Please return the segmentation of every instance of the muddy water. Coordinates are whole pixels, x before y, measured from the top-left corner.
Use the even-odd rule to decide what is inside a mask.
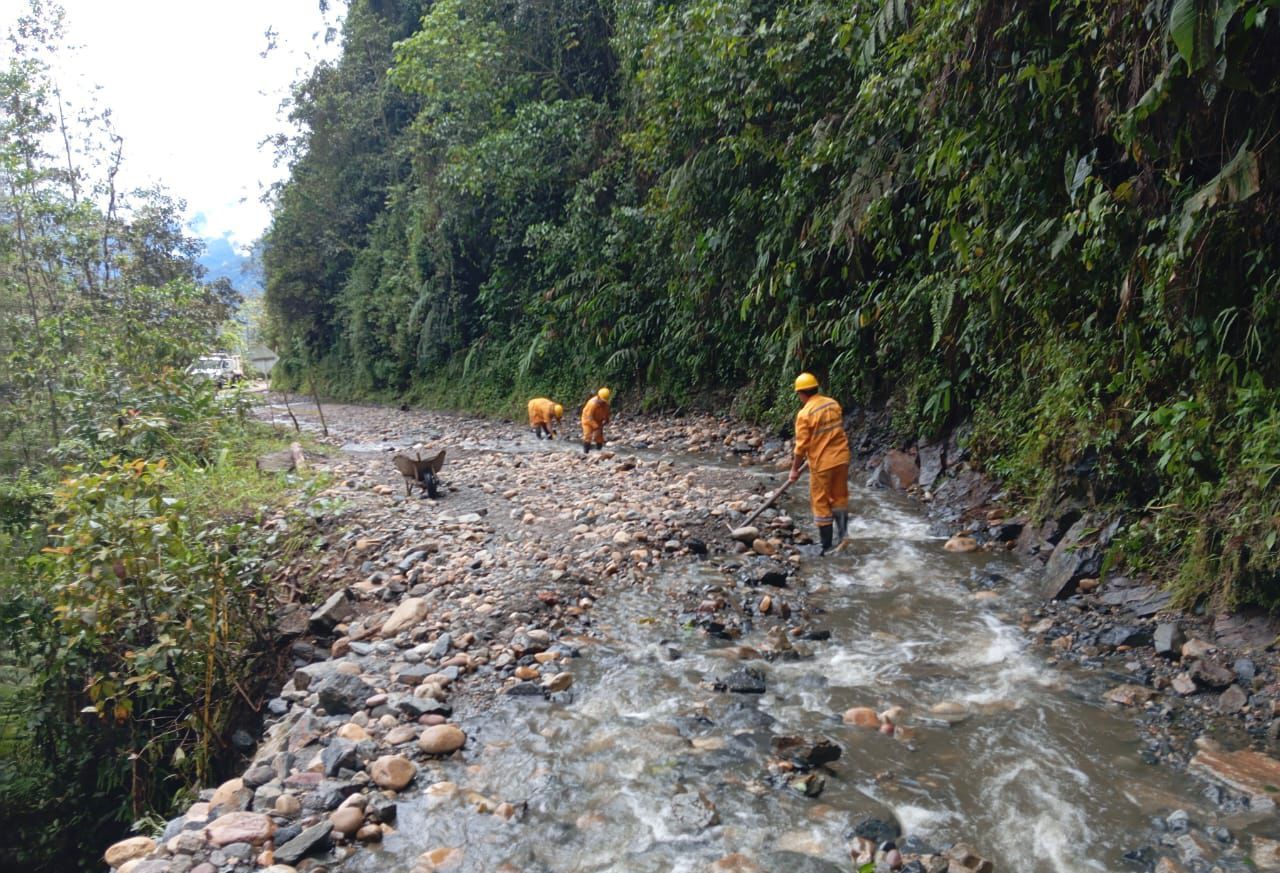
[[[457,870],[584,871],[698,871],[732,851],[746,853],[768,871],[849,870],[849,825],[863,815],[894,815],[907,833],[942,846],[965,839],[1004,870],[1034,873],[1124,869],[1121,854],[1147,841],[1150,818],[1181,808],[1209,821],[1194,780],[1141,762],[1134,723],[1098,705],[1103,679],[1056,670],[1029,647],[1015,617],[1031,602],[1021,566],[1004,556],[947,554],[913,506],[878,493],[856,493],[850,544],[834,558],[808,561],[795,585],[807,589],[832,639],[809,644],[815,657],[799,662],[750,662],[766,672],[768,691],[759,697],[715,692],[711,681],[741,665],[723,657],[726,645],[680,623],[677,604],[687,592],[725,579],[712,565],[674,565],[648,590],[623,590],[600,601],[593,613],[594,637],[576,640],[575,687],[560,701],[502,698],[489,710],[455,714],[471,737],[462,760],[428,765],[418,784],[453,783],[403,798],[395,833],[378,848],[358,852],[339,867],[352,873],[411,869],[420,853],[447,846],[464,850]],[[844,756],[829,768],[821,797],[806,799],[770,782],[766,767],[772,734],[825,735],[844,746]],[[838,715],[851,706],[885,707],[905,706],[914,736],[906,741],[844,725]],[[476,809],[503,801],[525,804],[523,818],[510,822]],[[958,704],[964,714],[943,719],[929,712],[936,703]],[[994,599],[974,598],[978,590],[995,591]]]

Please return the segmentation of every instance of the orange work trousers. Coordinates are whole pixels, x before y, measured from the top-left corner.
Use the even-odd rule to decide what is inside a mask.
[[[604,426],[598,423],[582,421],[582,436],[583,442],[590,443],[592,442],[599,446],[603,446],[605,441],[604,430]]]
[[[809,470],[811,507],[815,521],[818,526],[832,525],[834,519],[833,512],[837,510],[848,510],[848,464],[844,463],[821,471]]]

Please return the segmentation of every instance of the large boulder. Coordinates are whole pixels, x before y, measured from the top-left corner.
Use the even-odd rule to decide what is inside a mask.
[[[1197,752],[1188,765],[1189,772],[1220,782],[1241,793],[1248,799],[1250,808],[1260,813],[1274,810],[1280,794],[1276,788],[1280,783],[1280,760],[1252,750],[1228,751],[1206,737],[1196,739]]]
[[[888,474],[889,485],[896,490],[906,490],[917,484],[920,472],[916,456],[912,453],[896,450],[890,450],[886,454],[883,462]]]
[[[919,476],[918,484],[923,488],[927,489],[932,488],[945,469],[945,446],[942,442],[918,446]]]
[[[1118,526],[1118,521],[1106,526],[1097,515],[1087,515],[1076,522],[1056,545],[1045,567],[1041,591],[1046,599],[1064,599],[1076,593],[1080,579],[1099,577],[1105,552]]]

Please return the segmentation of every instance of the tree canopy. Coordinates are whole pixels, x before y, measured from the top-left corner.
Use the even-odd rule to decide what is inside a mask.
[[[1132,536],[1182,565],[1183,592],[1226,591],[1229,599],[1277,602],[1277,503],[1271,492],[1279,469],[1277,231],[1265,218],[1277,203],[1277,61],[1271,48],[1280,31],[1276,0],[890,0],[858,4],[775,0],[549,0],[545,2],[355,0],[345,23],[343,57],[299,86],[294,117],[305,126],[266,241],[267,305],[286,352],[283,376],[307,373],[335,394],[404,396],[499,409],[535,392],[576,398],[600,382],[621,386],[629,404],[677,407],[723,397],[744,414],[785,420],[789,377],[810,368],[843,400],[890,404],[904,432],[931,433],[971,418],[975,456],[1044,510],[1077,490],[1086,469],[1090,499],[1136,507]]]

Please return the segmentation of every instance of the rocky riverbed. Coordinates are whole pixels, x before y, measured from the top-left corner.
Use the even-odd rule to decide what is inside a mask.
[[[1000,511],[998,491],[968,473],[957,445],[886,454],[863,436],[861,460],[876,485],[917,492],[944,526],[931,525],[905,498],[859,491],[854,536],[842,555],[816,559],[801,494],[762,516],[755,530],[729,534],[780,480],[788,446],[752,427],[716,418],[624,419],[611,429],[611,449],[584,457],[576,442],[537,441],[522,425],[378,407],[326,406],[332,449],[306,461],[328,478],[315,506],[330,518],[324,545],[283,571],[299,599],[280,611],[296,668],[267,707],[266,731],[243,776],[209,790],[156,840],[139,836],[110,847],[106,861],[123,872],[535,870],[993,870],[1144,870],[1280,869],[1269,756],[1241,750],[1273,738],[1274,665],[1264,653],[1245,659],[1192,624],[1170,630],[1155,592],[1117,580],[1081,585],[1065,601],[1045,604],[1038,565],[1010,553],[1057,550]],[[407,494],[391,455],[446,449],[440,500]],[[310,430],[318,424],[313,409],[291,410]],[[281,406],[263,406],[262,418],[287,421]]]

